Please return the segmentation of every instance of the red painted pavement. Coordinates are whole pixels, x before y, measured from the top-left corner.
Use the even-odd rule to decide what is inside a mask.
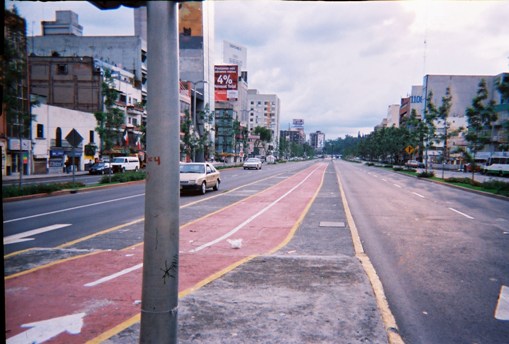
[[[137,246],[119,251],[105,251],[52,265],[12,278],[6,278],[5,284],[6,310],[6,334],[8,339],[27,330],[21,325],[77,313],[86,313],[80,334],[61,333],[46,343],[83,343],[96,337],[140,313],[142,274],[141,268],[96,286],[88,287],[83,285],[143,263],[143,245]],[[326,164],[318,163],[263,191],[201,219],[181,227],[180,234],[179,281],[179,292],[188,289],[218,272],[247,257],[269,253],[283,243],[292,231],[321,184]],[[195,252],[191,251],[224,235],[237,227],[238,231],[228,239],[242,239],[242,247],[234,250],[225,239]]]

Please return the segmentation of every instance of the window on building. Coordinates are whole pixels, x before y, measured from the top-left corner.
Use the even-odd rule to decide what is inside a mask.
[[[58,147],[62,147],[62,131],[60,127],[58,127],[56,128],[55,137],[55,146]]]
[[[89,141],[90,143],[94,143],[95,133],[93,130],[90,130],[89,133]]]
[[[57,64],[57,74],[62,75],[67,75],[68,73],[68,65],[66,64]]]
[[[44,125],[42,124],[37,124],[37,138],[44,138]]]
[[[137,119],[135,118],[132,119],[132,124],[135,126],[139,125],[138,124]]]

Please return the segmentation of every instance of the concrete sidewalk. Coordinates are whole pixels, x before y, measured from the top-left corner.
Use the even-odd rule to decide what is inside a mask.
[[[327,168],[321,189],[291,241],[283,248],[271,255],[258,256],[179,300],[178,341],[184,343],[388,343],[388,335],[369,279],[360,261],[356,256],[333,164]],[[139,343],[139,323],[135,323],[102,343],[114,344]]]

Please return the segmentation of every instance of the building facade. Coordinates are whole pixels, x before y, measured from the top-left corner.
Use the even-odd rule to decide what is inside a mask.
[[[82,171],[98,157],[95,149],[90,150],[86,147],[98,147],[101,145],[100,138],[95,129],[97,126],[97,121],[92,113],[64,108],[45,104],[41,104],[32,110],[32,129],[34,146],[33,147],[33,160],[34,174],[41,174],[62,172],[67,165],[74,165],[76,170]],[[73,130],[78,133],[82,140],[74,147],[67,139]]]
[[[272,139],[267,148],[267,154],[271,154],[278,149],[279,142],[280,110],[280,101],[277,95],[273,94],[261,94],[255,89],[250,89],[248,92],[248,106],[249,110],[248,129],[251,134],[253,134],[256,127],[263,127],[269,129],[272,135]]]
[[[56,20],[52,22],[42,22],[43,28],[43,35],[30,37],[28,44],[29,55],[42,56],[81,57],[91,57],[127,71],[134,75],[133,84],[142,91],[142,101],[146,102],[147,82],[147,51],[146,42],[137,36],[81,36],[81,30],[76,30],[77,27],[81,27],[78,22],[78,15],[71,11],[56,11]]]
[[[309,135],[310,139],[309,139],[311,147],[313,147],[316,152],[322,152],[324,147],[325,147],[325,134],[320,131],[315,131],[317,132],[311,133]]]

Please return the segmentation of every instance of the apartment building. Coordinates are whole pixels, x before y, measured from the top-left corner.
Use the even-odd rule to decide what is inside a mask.
[[[269,154],[276,151],[279,143],[280,109],[280,101],[278,96],[274,94],[261,94],[257,89],[248,89],[248,109],[249,113],[248,122],[248,129],[250,133],[254,133],[254,129],[259,126],[271,130],[272,136],[272,141],[267,148],[269,152],[266,153]]]

